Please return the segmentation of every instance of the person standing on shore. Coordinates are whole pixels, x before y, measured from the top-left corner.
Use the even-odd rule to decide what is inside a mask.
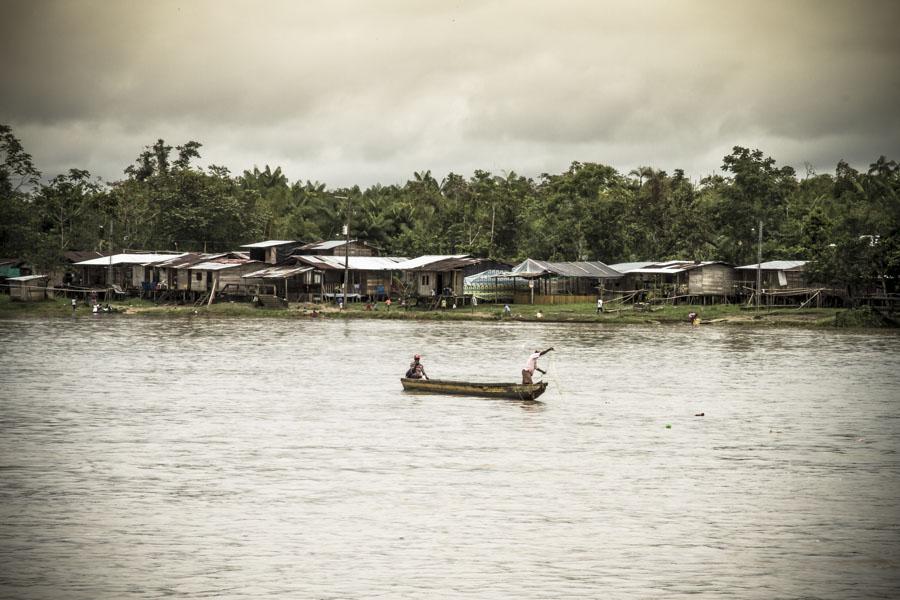
[[[598,297],[597,302],[597,307],[596,311],[598,315],[599,314],[603,312],[603,301],[602,297]]]
[[[522,384],[533,384],[533,374],[535,370],[540,371],[543,375],[547,372],[537,366],[537,361],[540,357],[554,349],[553,346],[543,351],[536,350],[530,355],[522,372]]]
[[[73,314],[75,314],[77,307],[77,299],[72,297],[71,304]]]

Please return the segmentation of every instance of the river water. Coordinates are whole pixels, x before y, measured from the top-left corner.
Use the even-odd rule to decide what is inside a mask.
[[[668,598],[697,595],[713,598],[886,598],[900,595],[900,336],[874,333],[680,326],[617,327],[558,324],[189,319],[156,320],[107,316],[0,322],[0,598]],[[540,361],[551,384],[540,403],[404,394],[398,380],[417,351],[432,378],[514,381],[532,348],[556,347]]]

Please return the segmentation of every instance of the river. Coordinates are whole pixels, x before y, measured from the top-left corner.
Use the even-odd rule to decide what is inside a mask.
[[[793,329],[565,324],[251,319],[146,319],[104,315],[73,319],[0,321],[0,598],[679,598],[879,598],[900,594],[900,335]],[[404,394],[398,380],[417,351],[432,378],[514,381],[531,349],[555,346],[539,363],[551,384],[540,403]]]

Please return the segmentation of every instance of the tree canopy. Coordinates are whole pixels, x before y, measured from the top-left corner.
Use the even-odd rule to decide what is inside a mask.
[[[222,251],[262,239],[320,240],[338,238],[349,216],[352,235],[375,245],[390,255],[464,253],[514,261],[529,257],[551,260],[597,260],[609,263],[669,259],[722,260],[736,265],[756,263],[758,222],[764,222],[763,260],[788,259],[811,260],[810,271],[817,281],[850,287],[880,285],[886,288],[900,276],[900,169],[895,161],[879,156],[864,172],[840,161],[832,174],[817,174],[808,169],[805,178],[760,150],[737,146],[722,160],[721,173],[693,182],[680,168],[671,173],[644,165],[626,174],[600,163],[573,162],[565,172],[528,178],[511,171],[497,174],[477,169],[469,178],[452,172],[438,182],[429,169],[416,172],[404,184],[329,189],[325,183],[306,180],[290,181],[278,166],[252,167],[235,176],[222,166],[196,167],[202,145],[194,140],[173,147],[161,138],[141,151],[119,181],[102,182],[77,167],[42,182],[40,172],[9,126],[0,125],[0,255],[20,257],[50,267],[67,250],[111,250],[133,249]]]

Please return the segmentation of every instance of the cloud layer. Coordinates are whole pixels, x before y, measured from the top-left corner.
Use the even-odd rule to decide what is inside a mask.
[[[78,166],[113,181],[145,146],[161,137],[174,145],[193,139],[203,143],[203,162],[225,165],[237,172],[255,165],[281,165],[291,179],[310,179],[338,185],[403,182],[416,170],[430,169],[438,178],[451,170],[468,176],[476,168],[530,175],[564,170],[572,160],[605,162],[625,171],[639,165],[684,169],[695,178],[714,172],[733,144],[758,147],[782,163],[830,171],[840,158],[863,167],[882,154],[900,160],[900,5],[892,1],[844,2],[596,2],[472,1],[425,3],[410,1],[387,2],[6,2],[0,27],[0,60],[5,88],[0,100],[0,122],[10,123],[47,176]]]

